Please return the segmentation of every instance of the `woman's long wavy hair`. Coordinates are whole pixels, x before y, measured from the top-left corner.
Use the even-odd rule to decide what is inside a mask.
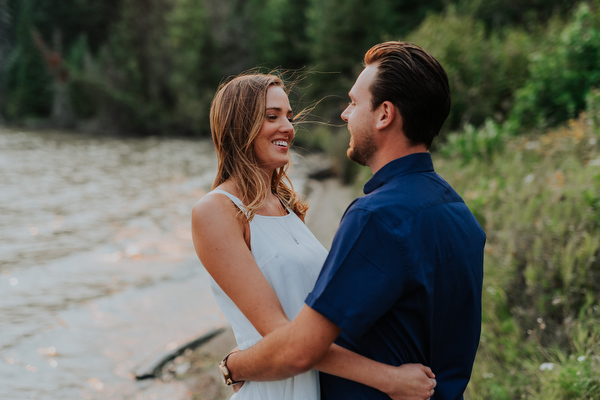
[[[221,84],[213,100],[210,111],[210,120],[211,132],[218,159],[217,175],[213,184],[213,189],[229,179],[233,179],[241,194],[241,199],[245,206],[245,216],[249,222],[265,202],[270,191],[276,195],[293,211],[303,219],[309,206],[294,190],[288,175],[291,165],[291,156],[286,165],[273,171],[270,188],[265,184],[264,171],[260,169],[254,150],[254,142],[262,127],[266,114],[268,88],[275,85],[286,89],[279,76],[253,73],[240,75],[229,81]]]

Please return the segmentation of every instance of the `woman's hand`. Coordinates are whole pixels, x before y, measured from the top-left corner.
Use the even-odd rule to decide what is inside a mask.
[[[390,383],[390,388],[385,391],[393,400],[428,400],[434,393],[434,389],[437,383],[434,375],[430,368],[419,364],[405,364],[398,367],[394,367],[393,376],[396,376]]]

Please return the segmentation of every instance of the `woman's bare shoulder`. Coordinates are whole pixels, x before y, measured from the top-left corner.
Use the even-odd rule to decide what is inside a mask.
[[[208,193],[198,200],[194,205],[192,209],[192,219],[200,218],[203,219],[207,218],[214,219],[221,219],[219,218],[229,219],[237,214],[237,206],[225,195],[217,193]]]
[[[245,246],[244,239],[244,231],[245,227],[239,216],[239,209],[233,201],[223,194],[217,193],[209,193],[198,200],[192,208],[191,230],[195,248],[202,262],[206,262],[205,267],[213,264],[207,259],[202,260],[202,257],[207,257],[214,252],[216,248],[221,248],[225,243],[229,246],[233,245],[238,242]]]

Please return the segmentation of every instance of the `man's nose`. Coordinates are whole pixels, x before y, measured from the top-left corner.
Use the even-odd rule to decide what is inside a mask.
[[[341,119],[346,122],[348,122],[349,109],[349,105],[348,107],[346,107],[344,111],[343,111],[341,115]]]

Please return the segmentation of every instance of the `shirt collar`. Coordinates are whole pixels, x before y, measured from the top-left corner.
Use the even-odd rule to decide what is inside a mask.
[[[421,172],[430,172],[434,171],[431,155],[429,152],[421,152],[408,155],[394,160],[385,165],[379,170],[374,175],[364,186],[363,193],[368,194],[378,188],[389,182],[392,178],[409,174]]]

